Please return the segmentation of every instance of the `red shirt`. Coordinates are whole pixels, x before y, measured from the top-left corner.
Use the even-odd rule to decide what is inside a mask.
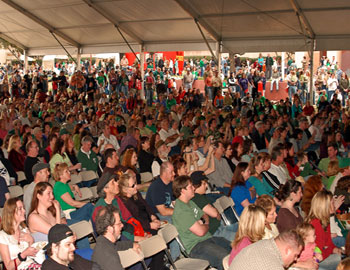
[[[315,230],[316,238],[316,245],[321,249],[322,253],[323,259],[325,259],[330,256],[333,252],[335,246],[332,241],[330,227],[330,225],[327,226],[326,230],[324,230],[321,223],[319,219],[315,219],[311,220],[310,224],[314,226]]]

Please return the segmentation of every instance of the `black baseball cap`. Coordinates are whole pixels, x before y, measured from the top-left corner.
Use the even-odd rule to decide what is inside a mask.
[[[48,237],[48,244],[44,247],[45,251],[51,244],[60,242],[68,237],[69,237],[74,235],[72,230],[65,224],[56,224],[49,230]]]
[[[203,180],[207,181],[208,179],[208,178],[204,173],[204,171],[196,171],[192,173],[190,177],[191,177],[192,184],[195,185],[200,185]]]
[[[113,179],[118,179],[118,175],[117,175],[113,173],[107,172],[103,174],[98,181],[97,188],[97,193],[100,193],[107,184]]]

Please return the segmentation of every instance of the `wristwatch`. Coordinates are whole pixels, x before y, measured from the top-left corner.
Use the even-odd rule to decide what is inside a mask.
[[[21,253],[22,252],[18,253],[18,257],[17,255],[18,258],[21,262],[26,261],[27,258],[25,257],[26,258],[22,258]]]

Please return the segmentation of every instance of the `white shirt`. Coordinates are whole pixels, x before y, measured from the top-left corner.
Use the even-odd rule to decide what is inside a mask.
[[[272,163],[271,162],[271,166],[269,170],[268,171],[275,176],[276,176],[281,184],[285,184],[288,178],[285,172],[285,171],[282,166],[278,166]]]
[[[167,138],[175,134],[179,134],[177,132],[171,129],[170,129],[167,131],[162,128],[159,132],[160,138],[165,142]],[[177,145],[180,139],[181,138],[177,138],[176,140],[172,142],[167,144],[167,146],[172,147]]]
[[[114,135],[110,134],[108,139],[103,133],[102,133],[98,139],[97,145],[99,146],[101,145],[101,141],[104,140],[104,141],[100,149],[101,154],[103,152],[106,145],[107,144],[112,144],[115,150],[119,151],[120,146],[117,139]]]
[[[158,162],[157,160],[154,160],[151,167],[152,171],[152,174],[154,178],[160,175],[160,166],[161,166]],[[164,162],[169,161],[166,159],[160,159]]]
[[[329,90],[334,91],[337,89],[338,84],[338,80],[335,78],[330,78],[327,80],[328,88]]]
[[[312,136],[315,131],[316,133],[314,140],[318,142],[321,142],[322,140],[322,134],[319,128],[320,127],[314,126],[316,125],[312,125],[309,127],[309,131],[311,134]]]

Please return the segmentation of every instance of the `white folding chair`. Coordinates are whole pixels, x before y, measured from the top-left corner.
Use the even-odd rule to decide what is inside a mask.
[[[87,170],[89,171],[82,171],[79,173],[82,178],[82,181],[90,181],[96,179],[98,179],[98,175],[93,171],[91,170]]]
[[[82,182],[82,176],[79,174],[71,174],[71,178],[70,182],[73,186],[73,184],[77,184],[81,182]]]
[[[15,186],[10,186],[8,187],[9,191],[11,197],[14,198],[22,196],[24,194],[23,192],[23,188],[21,186],[17,185]]]
[[[93,198],[93,194],[91,190],[89,189],[91,188],[83,187],[85,188],[80,188],[81,194],[83,196],[79,197],[78,195],[74,198],[78,201],[84,201],[89,200]]]
[[[230,254],[226,256],[223,258],[223,262],[222,260],[224,270],[228,270],[229,268],[229,260]]]
[[[24,172],[22,171],[18,171],[17,174],[18,178],[18,182],[20,182],[26,180],[26,177]]]
[[[203,270],[208,268],[209,266],[209,262],[205,260],[198,259],[192,258],[183,258],[178,260],[174,262],[173,261],[170,254],[168,249],[165,249],[168,258],[172,265],[175,270],[190,270],[194,269]],[[158,231],[158,235],[160,235],[166,243],[167,244],[173,240],[174,239],[175,239],[179,242],[180,242],[178,238],[178,232],[175,226],[171,224],[167,224],[162,228]]]
[[[121,262],[122,265],[124,269],[128,268],[128,267],[133,265],[138,262],[141,262],[143,265],[145,270],[146,268],[147,270],[147,266],[144,261],[144,256],[142,252],[138,253],[134,250],[131,247],[130,249],[122,251],[118,251],[118,254],[120,258]]]
[[[141,181],[143,183],[148,182],[153,180],[153,176],[152,173],[148,172],[143,172],[145,173],[140,173]]]
[[[90,187],[91,193],[92,191],[93,198],[98,198],[97,190],[97,186],[92,186],[94,187]]]
[[[91,222],[89,222],[84,220],[76,223],[72,224],[69,226],[74,233],[76,234],[77,240],[81,239],[87,236],[92,235],[95,240],[95,234],[94,236],[93,228]]]
[[[225,214],[224,213],[225,210],[230,207],[232,210],[237,220],[239,221],[239,217],[235,209],[234,210],[234,205],[235,205],[231,197],[225,196],[223,196],[219,198],[213,203],[214,206],[218,211],[222,217],[223,220],[226,225],[230,225],[230,223]]]
[[[151,257],[152,256],[166,249],[167,249],[166,243],[165,242],[163,238],[159,235],[155,235],[140,242],[139,242],[142,252],[145,258]]]

